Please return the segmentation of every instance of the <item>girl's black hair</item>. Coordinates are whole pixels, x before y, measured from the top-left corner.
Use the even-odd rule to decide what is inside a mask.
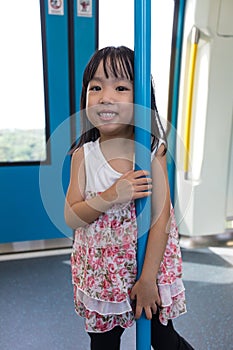
[[[86,114],[86,97],[88,84],[92,80],[101,61],[103,62],[103,66],[106,78],[111,74],[118,78],[120,77],[126,78],[134,82],[134,51],[128,48],[129,47],[121,46],[117,47],[109,46],[96,51],[91,58],[86,67],[83,76],[82,88],[80,104],[81,135],[78,141],[71,146],[71,153],[84,144],[88,142],[97,140],[100,136],[98,129],[91,124]],[[165,148],[163,154],[165,154],[167,150],[167,144],[166,135],[159,116],[156,104],[153,80],[151,78],[151,108],[152,112],[151,119],[151,150],[154,150],[158,146],[159,140],[162,140]]]

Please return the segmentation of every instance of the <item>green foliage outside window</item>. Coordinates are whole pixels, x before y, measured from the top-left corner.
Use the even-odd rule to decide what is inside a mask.
[[[25,130],[15,129],[5,129],[0,131],[0,162],[11,162],[38,161],[42,161],[46,159],[46,150],[45,131],[40,129]]]

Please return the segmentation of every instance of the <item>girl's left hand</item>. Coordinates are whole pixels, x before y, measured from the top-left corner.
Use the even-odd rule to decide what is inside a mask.
[[[145,310],[146,318],[150,320],[151,318],[152,320],[152,312],[154,315],[157,311],[158,306],[161,306],[161,300],[159,295],[158,288],[155,282],[156,281],[142,281],[140,278],[135,284],[133,288],[132,289],[131,294],[130,296],[132,300],[136,300],[136,303],[135,318],[138,319],[140,318],[142,313],[143,309]]]

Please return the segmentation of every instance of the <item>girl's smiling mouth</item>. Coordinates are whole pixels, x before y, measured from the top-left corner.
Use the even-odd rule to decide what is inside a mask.
[[[117,113],[112,111],[101,111],[103,112],[99,112],[98,115],[100,119],[104,121],[108,121],[112,120],[116,117]]]

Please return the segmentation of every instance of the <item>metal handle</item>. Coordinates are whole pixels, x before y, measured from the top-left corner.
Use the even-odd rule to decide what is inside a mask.
[[[191,34],[191,43],[190,56],[188,73],[187,92],[187,97],[185,123],[184,144],[185,148],[184,165],[185,176],[187,177],[187,175],[189,171],[189,164],[190,144],[190,140],[192,120],[192,111],[193,97],[193,93],[195,74],[196,62],[197,56],[198,44],[200,36],[200,31],[195,25],[192,29]]]

